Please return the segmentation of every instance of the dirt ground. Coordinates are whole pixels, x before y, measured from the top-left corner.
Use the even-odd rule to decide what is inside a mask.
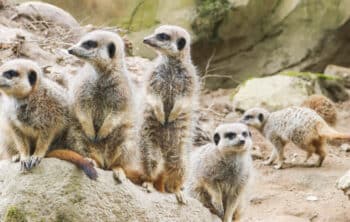
[[[261,146],[262,159],[254,159],[255,173],[255,179],[250,191],[250,202],[247,206],[242,221],[245,222],[300,222],[306,221],[315,222],[350,222],[350,202],[346,196],[340,191],[336,189],[336,182],[346,171],[350,169],[350,154],[340,149],[341,142],[328,144],[328,154],[322,168],[314,168],[302,166],[293,167],[287,164],[285,169],[280,170],[276,170],[271,166],[267,166],[263,165],[263,159],[266,159],[270,153],[270,146]],[[230,104],[229,95],[232,90],[221,90],[219,91],[210,93],[203,96],[202,101],[203,110],[207,111],[210,110],[207,114],[212,117],[214,116],[218,119],[216,123],[207,123],[213,127],[220,121],[225,123],[237,118],[236,114],[230,113],[224,108]],[[337,130],[345,132],[350,132],[350,101],[341,104],[337,104],[338,112],[338,120],[335,126]],[[292,145],[288,145],[285,150],[286,158],[286,163],[301,163],[305,157],[305,152]],[[307,162],[311,164],[318,158],[314,156]],[[233,107],[227,109],[233,109]]]

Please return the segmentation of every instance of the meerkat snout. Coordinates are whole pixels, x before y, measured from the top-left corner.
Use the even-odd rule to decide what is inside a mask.
[[[230,150],[234,151],[239,152],[249,149],[252,145],[251,134],[248,128],[245,124],[240,123],[236,123],[234,124],[223,124],[216,128],[213,139],[215,144],[216,145],[218,149],[225,150]]]

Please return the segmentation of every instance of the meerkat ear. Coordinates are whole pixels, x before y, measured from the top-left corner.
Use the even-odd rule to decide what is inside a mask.
[[[213,138],[215,145],[219,145],[218,144],[220,140],[220,135],[217,133],[215,133]]]
[[[34,71],[30,71],[28,74],[28,79],[31,86],[32,86],[36,83],[37,79],[37,73]]]
[[[263,122],[264,118],[264,116],[261,112],[258,116],[259,121],[262,122]]]
[[[116,48],[114,43],[109,43],[107,47],[108,47],[108,53],[110,58],[113,58],[115,54]]]
[[[185,38],[181,37],[183,38],[178,39],[177,42],[177,47],[180,52],[183,48],[184,50],[185,44],[186,46],[186,42]]]
[[[249,137],[252,137],[252,135],[251,131],[248,131]]]

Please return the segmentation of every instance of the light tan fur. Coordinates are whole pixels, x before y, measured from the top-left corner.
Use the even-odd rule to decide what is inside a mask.
[[[224,222],[230,222],[233,220],[239,220],[245,203],[247,193],[246,192],[251,181],[253,169],[250,153],[252,145],[251,135],[246,125],[239,123],[225,124],[219,125],[216,129],[213,137],[214,143],[208,144],[194,151],[191,156],[190,173],[185,189],[191,196],[199,200],[215,214],[222,218]]]
[[[254,108],[246,111],[242,117],[241,121],[260,130],[264,135],[274,146],[273,150],[270,157],[266,162],[267,165],[272,164],[277,156],[277,164],[274,168],[278,169],[282,168],[285,159],[284,154],[284,147],[286,143],[291,142],[307,152],[307,156],[304,162],[305,162],[315,153],[320,157],[314,166],[320,167],[322,164],[326,156],[325,144],[327,139],[333,139],[337,138],[350,139],[350,134],[339,133],[328,125],[323,118],[318,115],[315,111],[308,108],[300,107],[291,107],[270,113],[266,110],[261,108]]]
[[[95,31],[85,35],[77,44],[69,49],[68,52],[87,62],[85,66],[75,78],[70,86],[70,95],[72,110],[76,119],[73,123],[68,134],[68,142],[70,147],[74,147],[75,151],[94,160],[98,167],[108,170],[113,170],[114,175],[119,182],[124,181],[126,177],[133,178],[137,178],[137,169],[132,169],[138,164],[137,160],[139,156],[135,141],[135,118],[134,97],[131,83],[125,65],[124,44],[120,36],[114,33],[106,31]]]
[[[145,38],[144,43],[155,49],[159,55],[155,62],[155,65],[147,77],[145,106],[143,114],[144,119],[140,131],[140,144],[145,176],[143,185],[150,191],[155,187],[158,191],[175,193],[177,199],[181,204],[186,202],[181,190],[185,179],[187,167],[187,154],[192,143],[192,136],[194,117],[194,111],[198,103],[198,97],[199,83],[195,68],[192,63],[190,53],[190,36],[187,31],[179,27],[175,26],[164,25],[157,28],[153,34]]]

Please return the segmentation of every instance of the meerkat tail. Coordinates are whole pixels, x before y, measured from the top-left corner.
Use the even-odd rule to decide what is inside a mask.
[[[74,164],[78,167],[83,170],[86,175],[91,179],[96,180],[98,176],[97,172],[92,163],[79,154],[73,151],[69,150],[60,149],[58,150],[54,150],[50,152],[45,156],[48,157],[52,157],[70,162]]]
[[[350,133],[341,133],[337,131],[329,126],[325,124],[320,124],[317,126],[317,130],[319,134],[321,137],[325,137],[331,139],[350,139]]]

